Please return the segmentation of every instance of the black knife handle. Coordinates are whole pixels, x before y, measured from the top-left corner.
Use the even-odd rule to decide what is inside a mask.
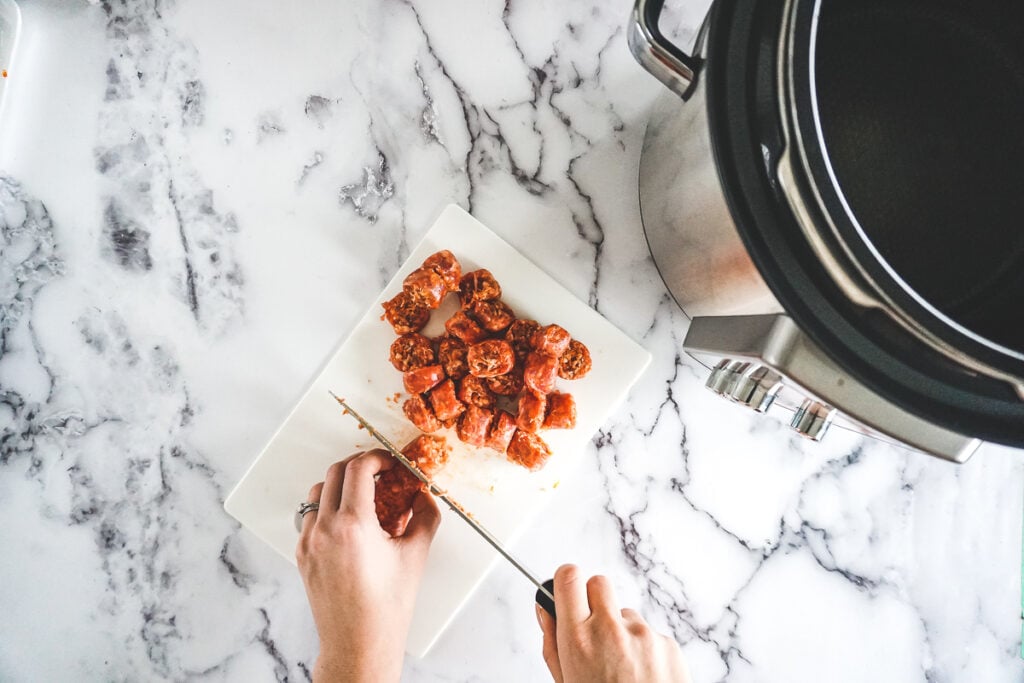
[[[555,605],[552,599],[550,598],[538,589],[535,595],[535,602],[548,613],[552,618],[556,618]],[[548,579],[541,584],[554,596],[554,584],[553,579]]]

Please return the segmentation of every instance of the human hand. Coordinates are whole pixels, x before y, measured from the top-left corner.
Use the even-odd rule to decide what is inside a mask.
[[[308,502],[319,501],[319,509],[304,516],[296,556],[320,639],[320,652],[314,671],[314,681],[399,681],[403,661],[404,647],[420,582],[431,541],[440,522],[440,513],[432,496],[421,491],[414,501],[411,518],[403,534],[392,538],[380,527],[374,505],[375,475],[398,465],[387,451],[374,450],[331,465],[322,481],[309,490]]]
[[[640,615],[632,609],[619,609],[610,582],[604,576],[594,576],[585,582],[574,565],[564,565],[556,571],[554,578],[554,592],[557,620],[537,605],[537,614],[544,634],[543,657],[556,683],[599,682],[603,681],[630,682],[691,682],[682,654],[674,640],[654,632]]]

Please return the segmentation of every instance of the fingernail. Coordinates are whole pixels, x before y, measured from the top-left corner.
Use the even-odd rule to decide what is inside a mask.
[[[542,609],[539,605],[535,604],[535,609],[538,625],[543,631]]]

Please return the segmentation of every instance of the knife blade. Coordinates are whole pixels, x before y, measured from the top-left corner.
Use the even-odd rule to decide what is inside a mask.
[[[424,484],[433,495],[442,501],[511,564],[537,588],[538,601],[544,609],[554,616],[554,602],[553,589],[549,589],[550,581],[542,582],[505,548],[497,538],[467,512],[465,508],[453,499],[444,491],[438,487],[385,436],[357,412],[344,400],[332,392],[328,393],[340,404],[346,413],[355,419],[393,456],[411,473]],[[548,600],[540,600],[541,595]]]

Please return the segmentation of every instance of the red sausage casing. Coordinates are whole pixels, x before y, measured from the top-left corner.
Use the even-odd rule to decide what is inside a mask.
[[[543,354],[535,351],[527,356],[524,366],[524,383],[527,388],[541,394],[547,394],[553,391],[558,368],[558,361],[557,357]]]
[[[544,429],[571,429],[575,427],[576,421],[576,404],[572,394],[555,392],[547,396],[547,404],[546,413],[542,425]]]
[[[508,328],[516,318],[512,309],[503,302],[497,299],[476,301],[468,308],[467,313],[485,329],[491,332],[500,332]]]
[[[429,309],[435,309],[439,307],[447,291],[442,278],[436,271],[422,267],[415,270],[406,277],[403,283],[403,290],[416,302]]]
[[[448,333],[453,336],[458,338],[466,344],[471,345],[486,339],[488,333],[460,309],[445,323],[445,327]]]
[[[421,396],[417,394],[406,400],[403,405],[403,411],[406,416],[419,431],[430,433],[440,429],[442,425],[426,402]]]
[[[517,428],[515,419],[509,412],[502,410],[498,410],[490,428],[484,445],[501,453],[505,453],[512,438]]]
[[[534,333],[532,340],[533,347],[537,352],[547,355],[557,357],[561,356],[569,346],[571,339],[570,334],[563,328],[557,325],[552,324],[542,328]]]
[[[526,389],[520,396],[516,424],[519,429],[529,432],[538,432],[542,427],[544,422],[546,410],[546,400],[545,395],[536,393]]]
[[[385,471],[378,477],[375,483],[374,503],[377,516],[381,527],[392,536],[400,535],[405,529],[407,522],[407,513],[411,508],[417,494],[422,489],[422,483],[403,466],[396,464],[392,469]]]
[[[404,467],[396,463],[394,467],[382,473],[376,481],[374,499],[376,513],[381,527],[391,535],[400,535],[405,529],[409,512],[417,494],[423,487],[421,482]],[[401,452],[415,463],[428,477],[446,463],[451,450],[443,437],[437,437],[421,435],[408,444]]]
[[[454,384],[451,379],[446,379],[429,392],[428,398],[435,415],[443,424],[455,418],[465,410],[465,406],[457,398]]]
[[[530,470],[540,470],[551,455],[551,451],[545,442],[536,434],[521,430],[517,430],[513,436],[506,451],[507,457],[511,462],[518,464]]]
[[[460,440],[470,445],[478,447],[483,446],[487,438],[489,428],[494,415],[493,411],[473,405],[468,405],[458,423],[457,434]]]
[[[439,384],[446,377],[442,365],[431,365],[411,370],[403,374],[403,379],[404,387],[407,392],[411,394],[421,394],[427,392]]]
[[[434,436],[420,435],[402,448],[402,452],[409,460],[413,461],[422,472],[429,477],[446,464],[451,454],[451,449],[444,436]]]
[[[431,255],[422,263],[423,267],[435,271],[442,279],[447,290],[451,292],[458,292],[459,288],[459,284],[462,274],[461,266],[453,254],[447,250],[442,250]]]

